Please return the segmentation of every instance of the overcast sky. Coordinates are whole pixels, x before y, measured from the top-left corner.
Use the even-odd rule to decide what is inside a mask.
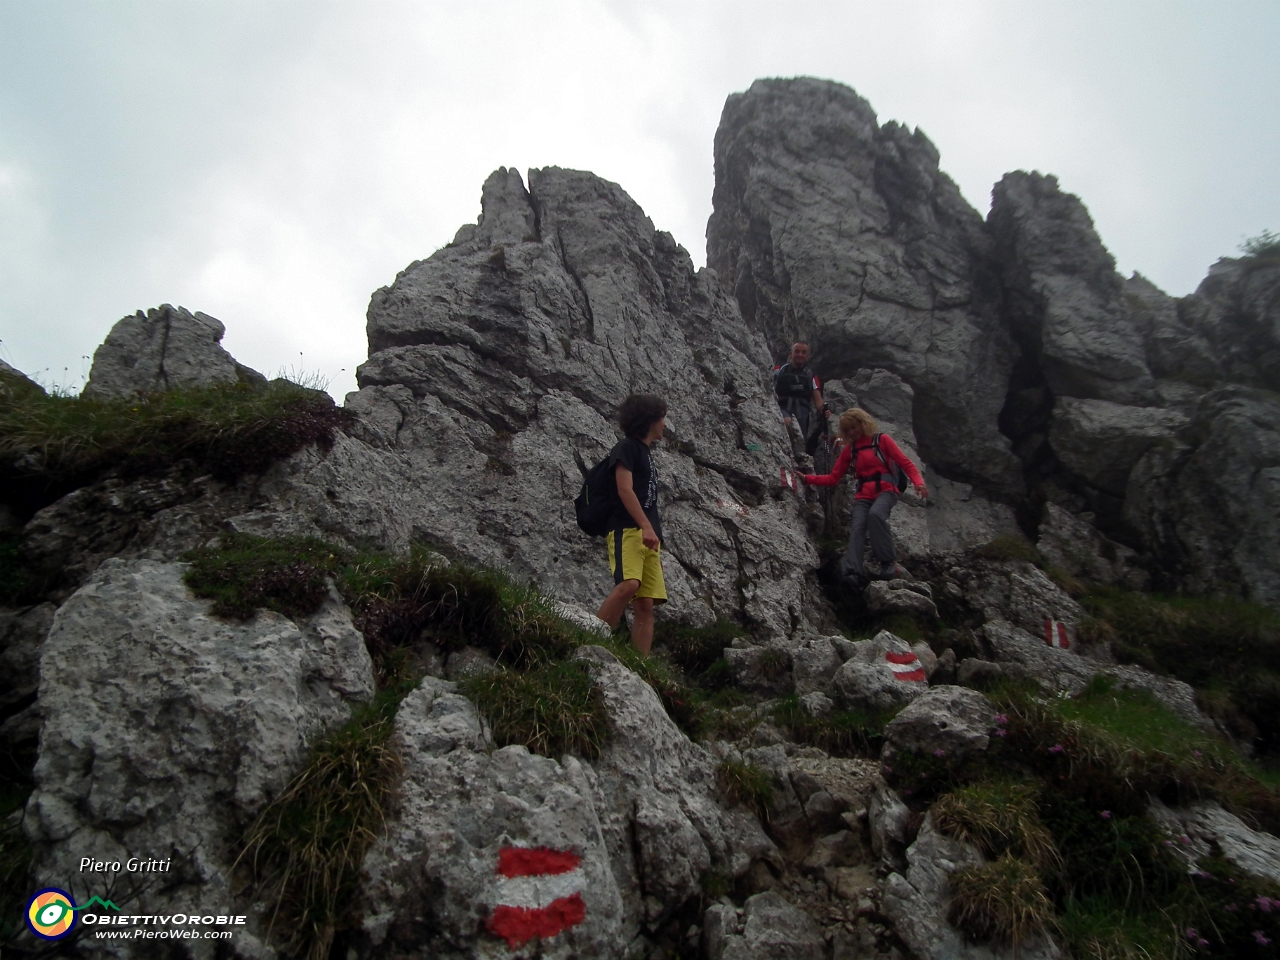
[[[712,138],[726,97],[760,77],[810,75],[846,82],[869,100],[880,118],[920,127],[940,149],[942,167],[984,216],[994,181],[1013,168],[1049,172],[1084,200],[1122,272],[1140,271],[1174,296],[1192,291],[1213,261],[1264,229],[1280,229],[1280,2],[1272,0],[1049,2],[705,3],[515,2],[379,3],[0,0],[0,357],[48,384],[79,391],[93,351],[119,317],[166,302],[215,315],[228,326],[224,344],[239,360],[266,373],[319,372],[340,399],[366,355],[365,312],[370,294],[477,218],[482,180],[497,166],[580,168],[618,182],[703,265],[713,179]]]

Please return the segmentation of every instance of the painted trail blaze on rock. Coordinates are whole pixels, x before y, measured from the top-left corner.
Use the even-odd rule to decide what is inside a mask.
[[[885,659],[893,672],[896,679],[904,681],[925,681],[925,672],[916,654],[909,652],[904,653],[886,652]]]
[[[1048,646],[1064,649],[1069,649],[1071,645],[1068,634],[1066,624],[1060,621],[1044,619],[1044,631],[1045,641]]]
[[[586,908],[581,893],[583,873],[580,868],[581,857],[575,853],[545,848],[506,847],[500,849],[496,872],[498,876],[496,903],[487,924],[490,933],[505,940],[511,949],[516,949],[534,938],[551,938],[585,920]]]

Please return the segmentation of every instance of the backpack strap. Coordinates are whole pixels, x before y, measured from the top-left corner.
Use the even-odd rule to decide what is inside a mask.
[[[875,433],[871,439],[870,448],[885,469],[880,474],[857,478],[857,490],[860,491],[866,483],[875,483],[877,496],[887,485],[898,491],[897,479],[880,448],[880,441],[881,433]],[[867,447],[855,448],[855,452],[858,449],[867,449]]]

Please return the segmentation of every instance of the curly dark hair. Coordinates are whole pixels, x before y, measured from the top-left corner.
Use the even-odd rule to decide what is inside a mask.
[[[660,398],[650,394],[631,394],[619,406],[617,417],[619,425],[626,436],[635,439],[642,439],[648,432],[653,423],[666,416],[667,410],[667,403]]]

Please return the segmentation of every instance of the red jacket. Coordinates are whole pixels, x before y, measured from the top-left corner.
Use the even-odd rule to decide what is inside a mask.
[[[871,437],[861,437],[852,445],[846,444],[841,451],[829,475],[804,475],[806,483],[819,486],[834,486],[843,478],[851,463],[855,448],[857,452],[855,476],[859,478],[878,478],[888,471],[874,451]],[[899,464],[914,485],[923,485],[924,481],[916,466],[902,451],[890,436],[882,433],[879,440],[880,451],[888,462]],[[862,484],[856,495],[856,499],[873,500],[882,492],[903,493],[888,481],[879,485],[873,482]]]

